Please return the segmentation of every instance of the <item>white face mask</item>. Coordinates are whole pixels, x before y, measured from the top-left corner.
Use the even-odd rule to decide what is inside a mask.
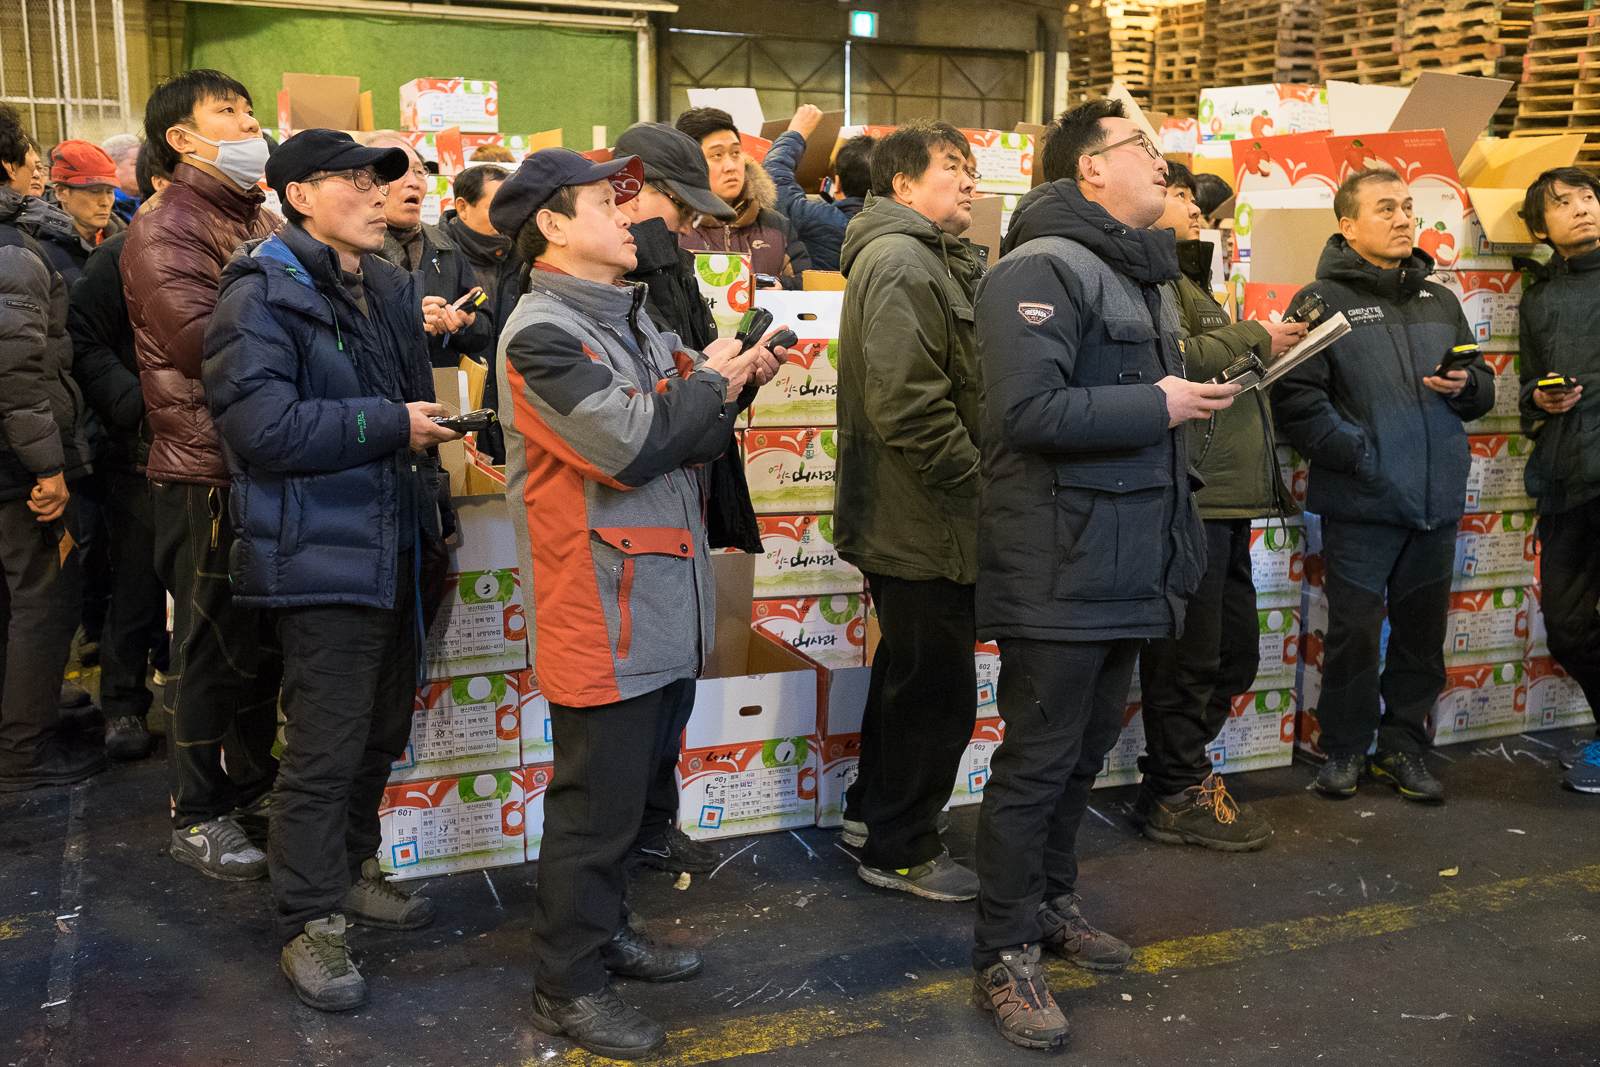
[[[248,190],[256,186],[264,174],[271,148],[265,138],[259,135],[239,140],[225,141],[212,141],[185,127],[184,133],[218,148],[216,160],[206,160],[191,153],[187,155],[190,159],[212,164],[243,190]]]

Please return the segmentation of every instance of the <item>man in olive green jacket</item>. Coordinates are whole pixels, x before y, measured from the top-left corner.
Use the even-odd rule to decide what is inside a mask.
[[[1140,670],[1147,753],[1139,760],[1145,776],[1135,810],[1148,838],[1162,843],[1189,843],[1226,851],[1249,851],[1265,846],[1272,831],[1264,817],[1229,797],[1220,775],[1213,774],[1208,749],[1227,720],[1233,698],[1250,690],[1259,666],[1258,621],[1250,558],[1251,519],[1299,512],[1280,478],[1266,397],[1255,389],[1209,419],[1190,422],[1189,454],[1192,468],[1206,484],[1195,496],[1206,529],[1207,565],[1200,586],[1187,602],[1184,631],[1179,638],[1150,640],[1141,654]],[[1174,230],[1183,275],[1173,284],[1183,326],[1186,376],[1197,382],[1212,379],[1249,353],[1268,363],[1306,336],[1304,324],[1233,322],[1211,294],[1211,244],[1197,240],[1200,220],[1193,175],[1180,164],[1169,162],[1167,211],[1153,228]]]
[[[873,150],[872,195],[846,230],[840,263],[847,280],[841,326],[838,411],[839,450],[835,508],[836,543],[841,556],[866,573],[881,627],[861,734],[859,773],[845,800],[845,841],[862,848],[859,876],[871,884],[944,901],[970,901],[977,893],[977,877],[948,857],[936,825],[973,730],[976,712],[974,595],[979,484],[977,365],[971,300],[981,269],[970,245],[958,238],[970,226],[975,170],[965,136],[946,123],[911,123],[883,138]]]

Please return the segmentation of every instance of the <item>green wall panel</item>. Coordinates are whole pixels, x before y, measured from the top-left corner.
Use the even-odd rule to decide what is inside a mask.
[[[611,140],[635,120],[637,108],[636,37],[631,33],[553,27],[504,22],[390,18],[189,2],[184,53],[188,67],[214,67],[240,80],[250,91],[263,126],[276,125],[276,97],[283,72],[360,76],[362,90],[372,90],[377,128],[399,127],[399,85],[416,77],[464,77],[498,82],[501,132],[527,134],[562,127],[567,146],[586,151],[591,145],[590,126],[606,124]]]

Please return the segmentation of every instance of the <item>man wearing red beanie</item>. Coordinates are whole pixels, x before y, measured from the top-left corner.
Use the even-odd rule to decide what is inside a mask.
[[[50,175],[60,206],[71,220],[72,227],[51,227],[40,233],[54,266],[70,287],[81,276],[88,257],[99,243],[125,229],[125,224],[112,213],[117,183],[116,164],[104,150],[89,141],[70,140],[59,143],[51,152]]]

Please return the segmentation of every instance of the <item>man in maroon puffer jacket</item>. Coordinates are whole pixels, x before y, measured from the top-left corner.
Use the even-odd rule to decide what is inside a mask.
[[[173,181],[144,206],[129,229],[121,264],[143,392],[154,438],[146,468],[153,490],[157,571],[175,603],[171,663],[164,695],[174,824],[170,852],[175,859],[218,879],[247,880],[266,876],[266,856],[246,838],[245,826],[265,835],[266,807],[277,765],[271,754],[282,661],[260,612],[233,605],[228,578],[233,529],[229,513],[230,474],[206,405],[201,379],[202,340],[215,306],[221,270],[241,241],[269,237],[280,225],[258,186],[269,153],[245,86],[217,71],[200,69],[178,76],[159,87],[146,104],[146,138]]]

